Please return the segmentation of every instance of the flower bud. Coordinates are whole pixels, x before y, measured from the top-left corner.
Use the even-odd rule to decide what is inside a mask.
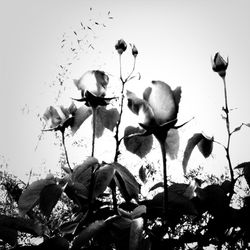
[[[135,58],[138,54],[138,51],[135,45],[133,45],[132,48],[132,54]]]
[[[127,45],[125,41],[122,39],[118,40],[118,41],[115,46],[115,48],[120,55],[127,49]]]
[[[225,59],[220,55],[221,54],[217,52],[215,55],[213,60],[212,61],[212,69],[216,72],[222,77],[225,77],[226,73],[226,70],[228,66],[228,57],[226,62]]]

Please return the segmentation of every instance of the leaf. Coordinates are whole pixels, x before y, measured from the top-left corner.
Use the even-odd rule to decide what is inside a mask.
[[[222,187],[216,184],[213,184],[208,186],[203,189],[198,189],[196,192],[198,197],[206,208],[213,216],[218,217],[226,216],[227,212],[229,208],[229,199],[226,193]]]
[[[242,163],[235,167],[235,169],[243,168],[243,170],[244,176],[250,188],[250,162],[245,162],[243,163]]]
[[[140,205],[138,206],[132,211],[131,216],[132,219],[135,219],[140,217],[144,214],[146,214],[147,210],[146,206],[144,205]]]
[[[146,168],[142,165],[139,170],[139,177],[143,183],[146,183],[147,179],[146,170]]]
[[[96,168],[98,164],[98,160],[96,158],[92,157],[88,157],[81,165],[77,165],[73,170],[72,176],[72,180],[73,182],[77,182],[82,184],[86,187],[90,186],[89,185],[92,171],[92,168]]]
[[[73,240],[72,247],[71,249],[74,250],[79,249],[89,243],[89,240],[93,238],[96,234],[105,228],[105,222],[103,221],[95,221],[94,223],[90,224],[87,228],[83,229],[79,235]]]
[[[78,225],[78,222],[73,221],[69,221],[67,222],[66,222],[60,225],[60,231],[65,234],[73,234]]]
[[[204,136],[203,137],[198,144],[198,148],[199,150],[205,158],[209,157],[212,152],[213,148],[213,136],[212,138],[208,138]]]
[[[113,178],[114,174],[115,174],[115,170],[113,166],[108,164],[104,166],[99,168],[96,172],[95,175],[95,179],[93,191],[93,198],[95,198],[97,197],[105,191],[107,187],[110,183]]]
[[[42,189],[42,190],[40,194],[40,202],[39,204],[41,212],[46,216],[49,217],[53,209],[61,196],[62,192],[63,191],[61,186],[56,184],[51,184],[46,186]]]
[[[164,185],[163,182],[159,182],[157,183],[150,188],[149,191],[149,192],[154,190],[160,187],[162,187],[163,189]]]
[[[9,245],[14,246],[17,242],[17,237],[18,235],[17,230],[7,227],[3,226],[0,225],[0,239],[4,241],[6,243],[11,244]]]
[[[120,164],[116,162],[112,164],[113,165],[116,171],[115,176],[116,177],[115,179],[116,183],[119,188],[121,193],[126,201],[129,201],[133,198],[138,199],[138,195],[140,190],[140,187],[135,178],[130,172],[129,170]]]
[[[87,105],[84,105],[77,109],[73,115],[71,123],[71,128],[72,134],[75,134],[76,132],[80,127],[85,120],[92,114],[92,110],[91,108],[86,106]]]
[[[142,217],[139,218],[135,219],[132,220],[130,227],[130,231],[129,246],[129,250],[138,250],[140,243],[141,239],[142,241],[142,237],[144,222]]]
[[[132,126],[127,126],[124,132],[124,144],[127,150],[135,154],[141,158],[142,158],[149,153],[152,147],[153,143],[153,137],[152,135],[146,136],[141,136],[137,135],[131,136],[134,134],[144,131],[137,127],[138,128],[136,128]]]
[[[0,227],[4,227],[19,231],[32,234],[32,235],[37,236],[37,235],[41,236],[43,232],[42,225],[34,221],[35,220],[28,219],[21,217],[16,217],[4,215],[0,215]],[[0,231],[1,233],[1,229]]]
[[[32,209],[38,202],[40,197],[40,193],[43,189],[45,186],[56,183],[55,182],[55,179],[42,179],[34,182],[25,189],[22,193],[19,199],[18,204],[19,212],[21,216],[25,215],[28,211]]]
[[[101,119],[103,124],[105,128],[110,129],[108,130],[113,131],[119,119],[119,113],[117,109],[115,108],[113,108],[108,110],[104,107],[99,107]]]
[[[197,133],[195,134],[189,139],[186,147],[184,153],[183,161],[182,162],[184,174],[186,174],[186,170],[189,159],[194,148],[201,140],[203,137],[204,136],[200,133]]]
[[[179,133],[177,129],[170,129],[168,133],[167,138],[165,143],[166,147],[166,152],[172,160],[176,159],[178,154],[179,148]]]

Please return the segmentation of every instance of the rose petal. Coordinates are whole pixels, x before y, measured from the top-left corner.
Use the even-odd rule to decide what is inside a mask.
[[[170,87],[165,83],[161,81],[152,81],[153,86],[151,87],[153,88],[147,88],[144,92],[143,96],[146,101],[148,102],[152,109],[154,114],[154,117],[156,121],[159,125],[163,124],[176,118],[177,114],[177,107],[175,99],[172,91]]]
[[[139,116],[139,120],[138,122],[147,126],[151,126],[156,124],[155,123],[154,114],[152,109],[148,103],[144,100],[137,97],[133,92],[127,91],[128,106],[132,112]]]
[[[107,85],[109,81],[109,77],[105,74],[105,72],[97,70],[91,70],[93,71],[88,71],[81,76],[79,80],[74,80],[74,82],[77,88],[82,91],[84,92],[88,90],[88,91],[97,96],[105,96],[106,92]]]

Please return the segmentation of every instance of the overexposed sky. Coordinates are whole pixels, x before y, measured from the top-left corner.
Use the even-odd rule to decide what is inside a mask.
[[[48,135],[44,140],[48,140],[48,145],[41,144],[42,149],[34,151],[40,129],[39,118],[34,115],[44,111],[54,98],[55,94],[50,86],[58,73],[60,64],[66,60],[68,56],[60,46],[64,33],[69,41],[74,36],[73,31],[79,29],[81,21],[85,24],[93,24],[93,20],[105,23],[107,27],[99,28],[94,34],[88,33],[87,38],[93,39],[95,49],[85,51],[78,60],[72,60],[69,78],[76,78],[89,69],[98,68],[118,75],[118,60],[114,46],[118,39],[123,38],[129,43],[134,43],[139,51],[137,63],[137,69],[142,75],[142,80],[128,86],[132,91],[139,92],[152,80],[161,80],[167,82],[171,87],[182,86],[183,91],[179,119],[183,122],[195,116],[195,120],[183,129],[188,138],[194,132],[202,131],[223,141],[225,128],[220,116],[222,107],[224,103],[222,81],[211,69],[211,57],[218,51],[229,58],[229,65],[227,74],[229,106],[235,109],[232,114],[232,121],[233,127],[243,122],[250,122],[250,109],[249,105],[250,89],[249,59],[250,55],[250,2],[246,0],[203,0],[113,1],[109,0],[105,1],[27,0],[0,0],[0,111],[2,116],[0,128],[0,154],[5,156],[14,172],[20,175],[42,162],[54,165],[48,159],[53,158],[54,151],[50,149]],[[232,141],[232,157],[235,164],[249,160],[250,136],[250,130],[244,127]],[[51,165],[45,169],[53,169]],[[110,20],[109,16],[115,17]],[[218,160],[220,165],[223,161]]]

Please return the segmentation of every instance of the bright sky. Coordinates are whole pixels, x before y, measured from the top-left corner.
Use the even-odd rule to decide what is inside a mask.
[[[229,104],[230,108],[236,108],[232,114],[232,122],[233,128],[243,122],[250,122],[249,92],[250,78],[249,69],[250,47],[250,2],[246,0],[196,0],[120,1],[40,0],[5,1],[0,0],[0,28],[1,32],[0,49],[0,112],[2,116],[0,128],[0,153],[9,163],[9,169],[15,173],[21,176],[32,168],[40,167],[43,162],[46,170],[53,169],[54,157],[58,152],[50,147],[48,138],[53,135],[46,135],[40,149],[34,152],[41,125],[36,114],[45,110],[55,98],[55,94],[49,85],[53,82],[58,71],[58,65],[65,61],[67,56],[60,47],[63,34],[74,37],[73,30],[79,29],[80,22],[87,23],[90,18],[103,21],[107,27],[101,29],[95,35],[95,51],[90,49],[72,64],[70,78],[76,78],[89,69],[100,68],[118,76],[118,59],[114,49],[114,45],[118,39],[123,38],[129,43],[134,43],[139,50],[137,69],[142,75],[142,80],[129,86],[132,91],[139,92],[152,80],[163,80],[173,87],[180,85],[183,91],[180,113],[180,122],[184,122],[195,116],[195,120],[183,129],[187,138],[195,132],[203,131],[210,136],[214,135],[216,139],[223,141],[225,128],[221,116],[221,109],[224,104],[222,82],[218,75],[212,71],[210,58],[218,51],[229,58],[229,64],[227,76]],[[250,129],[244,128],[235,137],[232,142],[233,160],[234,164],[249,160],[250,136]],[[218,157],[217,163],[214,158],[208,163],[221,166],[226,162]],[[108,11],[114,19],[108,19]]]

